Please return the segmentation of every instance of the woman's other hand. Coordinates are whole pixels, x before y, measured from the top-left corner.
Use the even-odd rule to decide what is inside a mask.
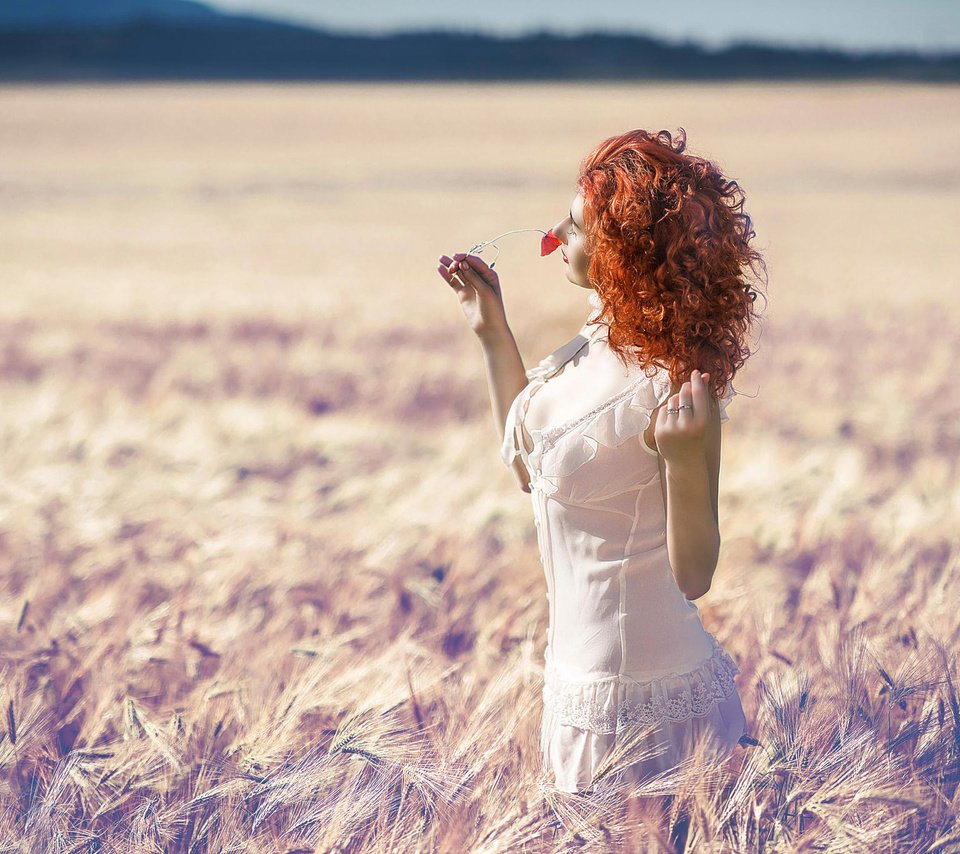
[[[709,374],[693,370],[690,379],[682,384],[678,393],[671,395],[658,411],[656,420],[654,437],[659,452],[669,464],[682,466],[688,463],[703,463],[706,445],[707,430],[711,419],[718,417],[714,410],[718,406],[708,389]],[[680,405],[693,406],[669,413],[667,409],[677,409]]]
[[[478,337],[500,333],[507,325],[498,274],[476,255],[468,255],[464,253],[454,253],[453,259],[443,254],[439,259],[438,272],[455,292],[469,326]]]

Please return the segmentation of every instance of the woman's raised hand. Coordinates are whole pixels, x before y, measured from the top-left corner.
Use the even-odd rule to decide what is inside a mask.
[[[709,391],[709,374],[693,370],[689,379],[683,383],[677,394],[672,394],[658,410],[654,431],[655,442],[660,453],[667,461],[680,466],[691,461],[698,462],[703,459],[707,431],[712,423],[717,421],[718,416],[715,411],[718,407],[716,400]],[[685,407],[677,412],[668,412],[681,406]]]
[[[464,253],[454,253],[453,259],[443,254],[439,259],[438,272],[456,293],[467,322],[473,332],[479,337],[500,331],[507,326],[498,274],[476,255],[468,255]]]

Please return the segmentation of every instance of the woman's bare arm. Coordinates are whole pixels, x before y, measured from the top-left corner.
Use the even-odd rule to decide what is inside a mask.
[[[480,342],[483,352],[494,423],[498,433],[498,454],[504,438],[506,418],[513,400],[527,384],[525,369],[515,340],[506,319],[498,274],[478,256],[456,252],[452,258],[442,254],[438,271],[456,294],[468,323]],[[523,490],[529,492],[529,475],[521,459],[517,455],[512,467]]]
[[[495,429],[500,443],[504,438],[507,415],[512,402],[528,383],[524,366],[515,340],[509,325],[478,335],[482,348]],[[521,489],[526,492],[530,491],[529,483],[530,477],[521,459],[518,455],[514,460],[512,468],[518,479]]]
[[[655,410],[655,436],[660,455],[659,461],[666,516],[668,557],[678,586],[688,599],[696,599],[708,592],[717,565],[721,540],[718,523],[718,489],[720,458],[720,415],[717,400],[708,390],[703,378],[710,375],[694,371],[686,382]],[[667,407],[675,407],[682,402],[693,405],[693,415],[681,417],[666,414]]]
[[[696,599],[709,591],[718,560],[721,539],[713,502],[719,471],[713,460],[705,457],[702,461],[678,464],[665,463],[662,469],[662,481],[666,494],[668,556],[679,587],[688,599]]]

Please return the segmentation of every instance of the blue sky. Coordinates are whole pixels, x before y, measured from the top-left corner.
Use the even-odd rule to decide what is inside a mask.
[[[645,32],[674,41],[690,39],[715,48],[737,39],[806,46],[834,46],[858,49],[899,47],[930,51],[960,48],[960,0],[689,0],[668,4],[629,0],[601,0],[591,3],[580,0],[542,0],[536,3],[501,0],[463,3],[452,0],[407,0],[399,3],[382,0],[206,0],[210,5],[226,11],[247,12],[317,25],[340,31],[379,33],[427,26],[461,30],[475,30],[504,35],[545,29],[564,35],[590,29]]]

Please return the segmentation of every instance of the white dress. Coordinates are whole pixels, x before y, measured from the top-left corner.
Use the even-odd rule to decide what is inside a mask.
[[[677,584],[668,559],[665,518],[657,454],[642,439],[653,409],[670,396],[670,381],[665,368],[648,378],[636,364],[626,369],[606,344],[607,327],[584,325],[575,337],[526,372],[529,383],[510,404],[500,457],[508,468],[519,454],[531,476],[531,496],[549,603],[549,628],[545,654],[541,748],[545,770],[552,773],[558,788],[570,792],[589,790],[597,766],[624,726],[659,722],[645,745],[668,747],[662,755],[632,764],[627,777],[637,781],[673,767],[689,750],[691,735],[707,728],[727,756],[745,732],[745,718],[733,677],[740,672],[734,660],[702,625],[696,604],[686,599]],[[601,315],[599,297],[591,290],[588,321]],[[720,402],[722,423],[730,419],[724,410],[736,392],[731,386]]]

